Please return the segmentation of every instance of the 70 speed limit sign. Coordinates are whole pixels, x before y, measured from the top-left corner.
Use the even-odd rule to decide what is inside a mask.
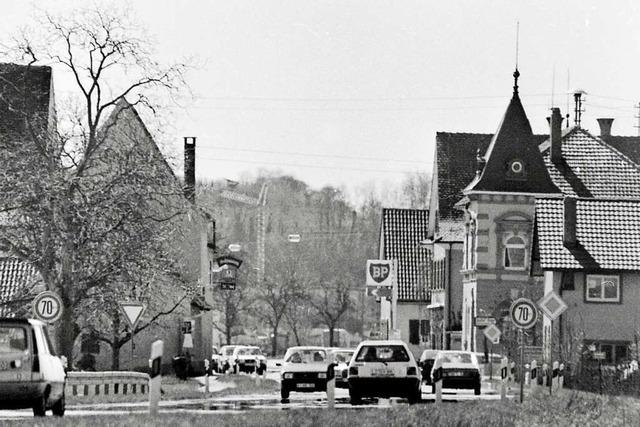
[[[519,298],[513,302],[510,308],[510,317],[515,326],[522,329],[530,329],[536,324],[538,316],[538,311],[534,302],[526,298]]]
[[[34,299],[32,303],[33,312],[35,317],[40,320],[47,323],[52,323],[59,319],[62,313],[63,308],[62,301],[56,293],[49,291],[45,291],[38,294]]]

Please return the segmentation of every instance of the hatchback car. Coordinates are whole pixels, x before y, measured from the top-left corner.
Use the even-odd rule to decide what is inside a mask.
[[[330,359],[325,348],[321,347],[302,346],[289,348],[285,354],[284,361],[281,372],[281,398],[284,400],[288,399],[290,392],[305,392],[326,391],[327,377],[327,372]]]
[[[338,348],[331,348],[331,355],[332,361],[336,364],[334,368],[335,382],[335,387],[340,388],[348,389],[348,365],[356,349]]]
[[[55,355],[55,351],[48,336],[46,325],[38,320],[26,319],[0,318],[0,409],[9,409],[32,408],[35,416],[45,416],[47,410],[52,410],[53,415],[60,416],[64,415],[65,409],[65,393],[66,375],[63,361]]]
[[[435,360],[431,373],[433,382],[436,375],[441,375],[442,379],[442,388],[463,389],[473,389],[475,395],[481,395],[481,375],[478,361],[475,353],[464,351],[440,351]],[[435,383],[432,383],[432,390],[435,394]],[[436,372],[439,368],[441,372]]]
[[[255,371],[258,375],[262,375],[266,370],[266,359],[258,346],[239,346],[234,349],[233,355],[229,358],[229,362],[232,367],[234,373],[243,372],[251,373]]]
[[[428,349],[424,350],[418,362],[419,368],[420,366],[422,376],[422,380],[427,384],[431,384],[431,372],[434,362],[439,350]]]
[[[410,403],[415,403],[421,400],[420,377],[417,362],[406,344],[399,340],[387,340],[385,341],[364,341],[357,347],[354,358],[350,359],[348,377],[349,394],[352,404],[359,404],[362,397],[403,397],[408,399]]]

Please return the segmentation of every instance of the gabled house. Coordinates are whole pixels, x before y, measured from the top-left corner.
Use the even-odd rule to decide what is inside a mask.
[[[399,338],[406,342],[414,353],[419,356],[419,350],[433,340],[431,329],[427,315],[427,306],[429,302],[429,278],[426,273],[430,264],[430,253],[419,244],[427,237],[428,225],[428,211],[420,209],[403,209],[383,208],[380,234],[379,253],[379,259],[396,261],[396,278],[397,294],[392,302],[382,298],[381,303],[381,320],[391,319],[391,327],[399,333]]]
[[[474,326],[474,319],[479,316],[495,316],[507,339],[513,339],[513,330],[506,315],[512,300],[520,295],[538,299],[545,291],[545,275],[538,270],[537,252],[544,243],[535,239],[538,225],[538,200],[550,200],[560,203],[566,197],[593,198],[615,200],[640,200],[640,170],[636,162],[638,150],[632,143],[640,138],[610,136],[611,119],[600,120],[601,136],[595,136],[578,126],[562,129],[559,109],[554,109],[550,119],[551,135],[533,135],[519,97],[516,76],[514,94],[496,135],[438,133],[431,198],[429,238],[423,243],[434,253],[432,300],[450,302],[449,316],[459,301],[462,307],[462,347],[473,350],[486,350],[486,342],[479,328]],[[541,329],[531,337],[529,344],[540,346],[552,332]],[[460,301],[460,287],[464,290]]]

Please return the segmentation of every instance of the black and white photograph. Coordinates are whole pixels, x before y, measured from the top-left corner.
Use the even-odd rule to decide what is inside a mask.
[[[15,426],[474,426],[638,426],[640,420],[640,1],[554,0],[0,0],[0,425]]]

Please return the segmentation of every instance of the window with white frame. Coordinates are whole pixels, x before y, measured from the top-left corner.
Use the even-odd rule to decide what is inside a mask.
[[[586,278],[585,300],[589,302],[617,303],[621,300],[620,277],[617,275],[596,275],[588,274]]]
[[[518,236],[511,236],[506,238],[504,245],[504,269],[521,270],[525,269],[526,252],[524,239]]]

